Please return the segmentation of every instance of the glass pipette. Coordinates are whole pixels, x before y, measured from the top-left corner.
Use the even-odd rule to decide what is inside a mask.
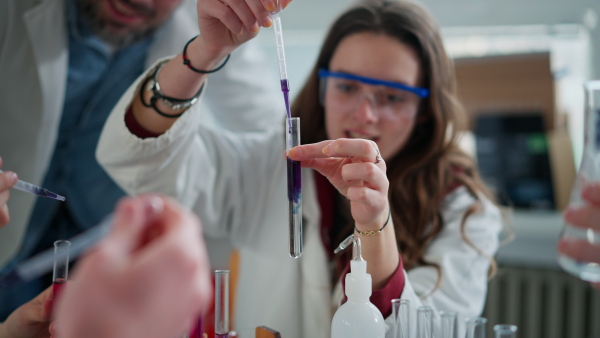
[[[285,57],[283,37],[282,30],[281,17],[282,7],[281,0],[277,0],[276,10],[270,13],[273,23],[276,44],[278,64],[280,79],[281,89],[283,93],[286,109],[287,117],[290,118],[291,116],[289,100],[289,84]]]
[[[26,192],[37,195],[38,196],[45,197],[61,201],[66,201],[65,197],[52,192],[46,189],[32,184],[21,180],[18,180],[16,184],[15,184],[13,188]],[[0,170],[0,174],[4,171]]]
[[[54,242],[54,253],[53,276],[53,299],[57,300],[66,285],[68,279],[69,263],[69,256],[71,243],[67,240],[58,240]]]
[[[302,191],[301,168],[301,162],[292,160],[288,156],[287,161],[288,199],[289,207],[289,253],[292,258],[297,258],[301,256],[303,252],[302,217]],[[286,135],[286,149],[290,149],[296,146],[300,145],[300,117],[287,118],[287,125],[290,126]]]
[[[108,234],[113,222],[113,218],[110,214],[98,225],[70,239],[71,245],[70,250],[66,252],[62,251],[55,254],[55,248],[49,249],[38,254],[19,264],[7,275],[0,277],[0,287],[4,287],[19,282],[28,281],[40,276],[53,268],[55,260],[61,261],[65,259],[74,259],[91,247]]]
[[[215,338],[227,338],[229,335],[229,270],[216,270],[215,273]]]

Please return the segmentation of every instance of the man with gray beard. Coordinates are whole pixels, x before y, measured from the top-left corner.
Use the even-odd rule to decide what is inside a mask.
[[[69,238],[99,223],[104,216],[114,209],[116,201],[125,194],[97,164],[94,155],[99,135],[108,114],[124,92],[146,68],[160,58],[180,53],[187,41],[198,34],[196,7],[194,0],[0,0],[0,155],[3,160],[3,169],[16,172],[21,179],[34,183],[66,197],[65,203],[47,199],[37,199],[28,194],[13,192],[9,200],[10,222],[0,230],[0,274],[7,273],[19,262],[52,245],[54,240]],[[262,60],[259,47],[248,44],[235,52],[223,68],[211,76],[210,83],[201,93],[210,104],[210,111],[219,112],[205,121],[215,127],[237,132],[264,131],[277,125],[283,112],[280,108],[278,82]],[[13,310],[45,289],[52,281],[46,278],[0,290],[0,323]]]

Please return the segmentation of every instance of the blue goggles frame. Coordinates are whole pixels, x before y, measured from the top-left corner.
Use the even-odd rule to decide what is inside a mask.
[[[322,68],[318,70],[318,78],[334,77],[358,81],[366,84],[373,85],[381,85],[402,90],[410,92],[416,95],[421,98],[425,98],[429,96],[429,90],[424,88],[410,86],[395,82],[388,81],[372,78],[355,75],[347,73],[337,72],[331,72]]]

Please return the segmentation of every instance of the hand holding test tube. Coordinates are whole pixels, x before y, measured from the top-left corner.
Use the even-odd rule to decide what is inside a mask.
[[[93,250],[80,260],[73,274],[75,282],[65,289],[57,308],[57,336],[62,338],[99,337],[124,338],[136,337],[159,338],[175,337],[185,329],[197,314],[204,313],[209,306],[212,291],[208,259],[201,233],[201,227],[197,218],[189,211],[167,198],[155,196],[142,196],[121,201],[115,213],[114,224],[108,236]]]

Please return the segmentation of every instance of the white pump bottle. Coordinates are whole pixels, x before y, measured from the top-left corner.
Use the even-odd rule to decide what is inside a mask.
[[[362,257],[360,239],[351,234],[349,237],[345,239],[335,251],[336,253],[344,249],[351,243],[353,244],[353,258],[351,262],[350,271],[345,278],[345,292],[348,299],[336,312],[332,321],[331,334],[331,338],[385,338],[385,326],[384,319],[378,308],[371,303],[369,299],[372,293],[372,282],[371,275],[366,273],[367,263]]]

